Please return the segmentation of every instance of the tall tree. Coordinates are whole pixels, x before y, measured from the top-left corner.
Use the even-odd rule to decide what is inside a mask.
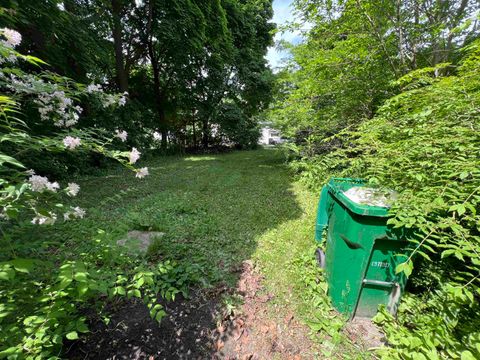
[[[126,71],[123,53],[124,50],[122,34],[122,18],[124,10],[123,4],[123,0],[111,0],[112,20],[112,35],[114,44],[115,56],[116,73],[117,83],[120,91],[123,92],[128,91],[128,75]]]
[[[159,0],[148,0],[148,2],[140,8],[140,14],[144,15],[147,20],[142,36],[144,43],[148,49],[148,59],[152,68],[156,111],[157,109],[159,129],[162,135],[162,147],[166,148],[169,127],[166,115],[166,108],[174,93],[174,88],[186,85],[185,76],[185,70],[191,64],[192,56],[202,48],[205,28],[203,13],[197,4],[190,0],[177,0],[166,2]]]

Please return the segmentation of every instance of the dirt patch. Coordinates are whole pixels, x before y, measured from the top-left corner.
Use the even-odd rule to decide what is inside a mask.
[[[191,295],[191,299],[178,299],[173,302],[163,303],[167,316],[163,318],[160,324],[151,318],[145,305],[139,300],[126,301],[115,310],[108,325],[99,320],[94,321],[90,326],[91,334],[88,338],[75,344],[65,356],[71,359],[182,359],[208,359],[214,348],[213,333],[216,328],[219,308],[215,298],[209,299],[204,292],[197,291]]]
[[[308,337],[309,330],[297,321],[292,313],[283,314],[283,311],[274,312],[269,304],[274,296],[264,292],[261,275],[255,271],[251,262],[245,261],[243,265],[237,290],[242,297],[244,302],[238,314],[227,319],[216,329],[215,349],[214,358],[219,359],[239,360],[268,359],[314,359],[314,345]]]
[[[373,348],[377,348],[385,345],[386,341],[385,336],[377,326],[370,319],[364,318],[354,318],[354,320],[347,323],[345,327],[344,331],[350,340],[358,346],[365,350]]]
[[[254,269],[251,262],[246,261],[236,270],[241,274],[237,289],[228,289],[224,284],[210,290],[198,290],[192,293],[190,299],[180,298],[173,302],[162,302],[167,313],[160,324],[151,319],[145,305],[140,300],[128,300],[108,310],[113,314],[108,325],[96,318],[92,318],[90,322],[91,333],[87,338],[76,342],[64,356],[70,359],[228,359],[312,359],[314,346],[308,337],[308,329],[297,321],[292,314],[282,315],[272,314],[272,307],[268,305],[274,295],[263,293],[262,278]],[[221,305],[223,296],[237,294],[243,299],[243,304],[233,313]]]

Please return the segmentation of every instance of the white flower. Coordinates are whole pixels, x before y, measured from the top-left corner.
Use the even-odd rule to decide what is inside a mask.
[[[127,138],[128,135],[126,131],[122,131],[116,130],[115,132],[115,136],[121,139],[122,142],[124,142],[128,139]]]
[[[85,214],[86,216],[86,211],[77,206],[78,207],[73,208],[73,215],[77,218],[84,218]]]
[[[118,103],[119,106],[124,106],[126,103],[126,98],[127,97],[123,96],[119,98]]]
[[[87,93],[102,92],[102,89],[100,85],[99,84],[95,84],[91,83],[93,84],[88,85],[86,89],[86,91]]]
[[[84,218],[85,214],[86,216],[86,211],[77,206],[78,207],[71,208],[72,211],[68,211],[65,213],[64,214],[64,219],[65,221],[69,220],[73,218]]]
[[[64,143],[65,147],[71,150],[75,149],[76,147],[80,145],[81,141],[80,138],[76,137],[66,136],[63,140],[63,145]]]
[[[32,169],[30,169],[25,172],[25,173],[30,176],[35,175],[35,171]]]
[[[51,93],[41,93],[34,102],[39,105],[38,110],[43,121],[53,120],[55,126],[62,127],[69,127],[77,123],[79,119],[79,115],[82,111],[81,106],[74,106],[72,99],[66,97],[65,91],[58,91],[58,90]],[[34,87],[38,85],[31,85]]]
[[[32,191],[38,192],[42,192],[47,189],[48,190],[55,192],[59,188],[59,184],[56,182],[50,183],[48,179],[48,178],[42,176],[36,175],[32,175],[28,180],[31,186]]]
[[[57,216],[55,213],[49,212],[49,216],[46,216],[38,214],[33,218],[31,222],[32,224],[45,225],[50,225],[54,224],[57,218]]]
[[[30,184],[33,191],[39,192],[43,191],[46,187],[46,184],[49,182],[47,178],[42,176],[34,175],[32,175],[28,180],[28,181]]]
[[[60,188],[59,184],[57,183],[59,182],[55,182],[51,183],[50,182],[46,184],[46,188],[51,191],[56,192],[56,190]]]
[[[116,103],[117,101],[116,96],[114,95],[105,94],[104,98],[102,99],[102,103],[105,108],[109,107]]]
[[[4,36],[6,40],[2,41],[2,42],[5,46],[13,48],[17,46],[21,43],[22,39],[22,37],[20,33],[14,30],[6,28],[2,28],[4,29],[0,29],[1,32],[3,36]]]
[[[155,133],[154,131],[153,136],[154,141],[161,141],[162,137],[162,135],[160,133],[156,132]]]
[[[78,184],[74,183],[68,183],[68,185],[66,189],[67,194],[70,196],[75,197],[78,193],[80,191],[80,187]]]
[[[141,154],[136,148],[132,148],[131,152],[129,154],[129,163],[132,164],[136,163],[139,158],[140,158],[140,154]]]
[[[149,175],[148,168],[149,167],[145,167],[138,169],[136,173],[136,177],[139,178],[143,178],[148,175]]]

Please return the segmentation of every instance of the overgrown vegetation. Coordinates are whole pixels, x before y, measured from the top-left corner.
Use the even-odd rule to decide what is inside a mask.
[[[285,132],[296,137],[296,141],[288,146],[289,156],[294,159],[292,166],[306,185],[317,189],[332,176],[358,177],[367,178],[371,184],[397,190],[401,195],[391,211],[390,226],[407,228],[415,250],[396,270],[410,275],[408,291],[396,319],[382,310],[375,320],[384,327],[389,345],[378,352],[383,358],[424,359],[457,358],[472,359],[480,357],[479,339],[480,253],[479,217],[480,185],[479,161],[480,45],[478,38],[476,2],[380,1],[297,1],[297,10],[314,25],[306,35],[306,42],[292,49],[293,57],[290,69],[280,74],[280,95],[270,115]]]
[[[86,336],[91,319],[108,321],[110,305],[135,298],[141,299],[158,322],[166,315],[163,304],[195,287],[235,286],[239,264],[252,257],[263,272],[266,288],[276,294],[271,302],[279,316],[282,308],[295,311],[322,340],[321,357],[369,357],[351,344],[340,330],[345,322],[331,310],[321,269],[317,269],[311,248],[317,195],[291,182],[277,152],[263,151],[192,157],[152,157],[148,155],[226,148],[252,148],[257,144],[259,120],[267,118],[293,140],[285,146],[293,168],[303,183],[316,190],[331,176],[364,177],[373,185],[397,190],[401,196],[391,210],[390,227],[405,228],[415,251],[395,270],[410,275],[408,289],[395,319],[382,308],[374,320],[383,327],[389,343],[376,353],[386,359],[480,359],[480,135],[480,53],[478,0],[444,1],[420,0],[295,0],[295,7],[304,41],[296,46],[283,44],[293,56],[274,77],[264,58],[274,32],[271,0],[108,0],[7,0],[0,7],[0,215],[1,244],[0,265],[0,358],[59,358],[67,355],[70,342]],[[144,256],[116,244],[130,229],[162,232]],[[223,299],[228,312],[238,304],[235,295]],[[102,165],[119,162],[125,167],[106,170]],[[142,167],[134,167],[142,154]]]
[[[111,314],[104,303],[119,303],[130,291],[130,296],[159,292],[159,296],[178,295],[192,286],[215,288],[219,283],[234,287],[238,279],[238,268],[244,260],[254,258],[263,270],[268,288],[275,296],[271,302],[276,314],[284,317],[291,308],[298,310],[305,321],[318,312],[316,300],[325,293],[304,296],[305,286],[319,275],[317,267],[310,263],[310,273],[302,281],[304,262],[311,258],[312,235],[317,195],[306,190],[298,184],[292,184],[281,153],[271,150],[259,150],[219,155],[155,158],[142,163],[150,169],[150,175],[140,182],[120,167],[98,175],[77,179],[82,189],[74,201],[88,212],[82,222],[69,222],[40,227],[31,225],[10,230],[8,239],[12,240],[17,258],[38,258],[21,272],[10,282],[2,282],[2,299],[16,298],[4,304],[16,307],[3,318],[2,329],[11,328],[12,332],[2,331],[2,342],[18,351],[20,345],[30,337],[30,331],[40,332],[32,350],[62,357],[71,343],[59,341],[62,335],[70,338],[90,336],[84,323],[92,313],[86,310],[94,308],[106,322]],[[150,230],[165,233],[152,244],[146,256],[138,256],[115,243],[130,230]],[[50,298],[45,304],[36,302],[41,294],[60,296],[59,308],[68,304],[67,312],[47,312],[48,306],[57,303]],[[332,354],[340,358],[350,348],[340,346],[343,340],[338,337],[330,344]],[[49,322],[44,324],[18,325],[28,316],[49,317]],[[1,247],[7,249],[11,246],[4,237]],[[58,264],[67,264],[62,275]],[[227,297],[225,307],[234,306]],[[66,291],[59,291],[60,284],[65,285]],[[9,257],[9,253],[2,253],[2,260]],[[159,319],[164,311],[158,307]],[[58,278],[65,275],[64,283]],[[53,337],[58,343],[51,344]]]

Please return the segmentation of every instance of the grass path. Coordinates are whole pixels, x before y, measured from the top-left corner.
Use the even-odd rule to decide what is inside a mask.
[[[292,180],[280,151],[266,149],[217,155],[154,158],[141,164],[149,167],[150,175],[141,181],[124,169],[109,170],[104,176],[86,177],[80,183],[82,190],[75,203],[87,210],[88,216],[84,221],[46,228],[35,234],[36,239],[67,242],[74,247],[86,237],[92,236],[99,229],[105,230],[113,241],[123,237],[130,230],[160,231],[166,234],[152,244],[147,255],[152,262],[158,259],[171,259],[196,265],[200,270],[202,287],[214,288],[222,284],[228,287],[236,287],[240,276],[238,270],[246,260],[253,261],[261,273],[263,292],[274,295],[268,303],[268,316],[279,321],[290,315],[302,323],[318,316],[319,301],[307,291],[304,261],[312,258],[314,224],[318,195],[307,190]],[[359,358],[352,347],[346,343],[344,337],[316,336],[322,344],[315,356],[311,349],[305,349],[311,357],[328,358]],[[226,297],[223,306],[238,307],[235,299]]]

